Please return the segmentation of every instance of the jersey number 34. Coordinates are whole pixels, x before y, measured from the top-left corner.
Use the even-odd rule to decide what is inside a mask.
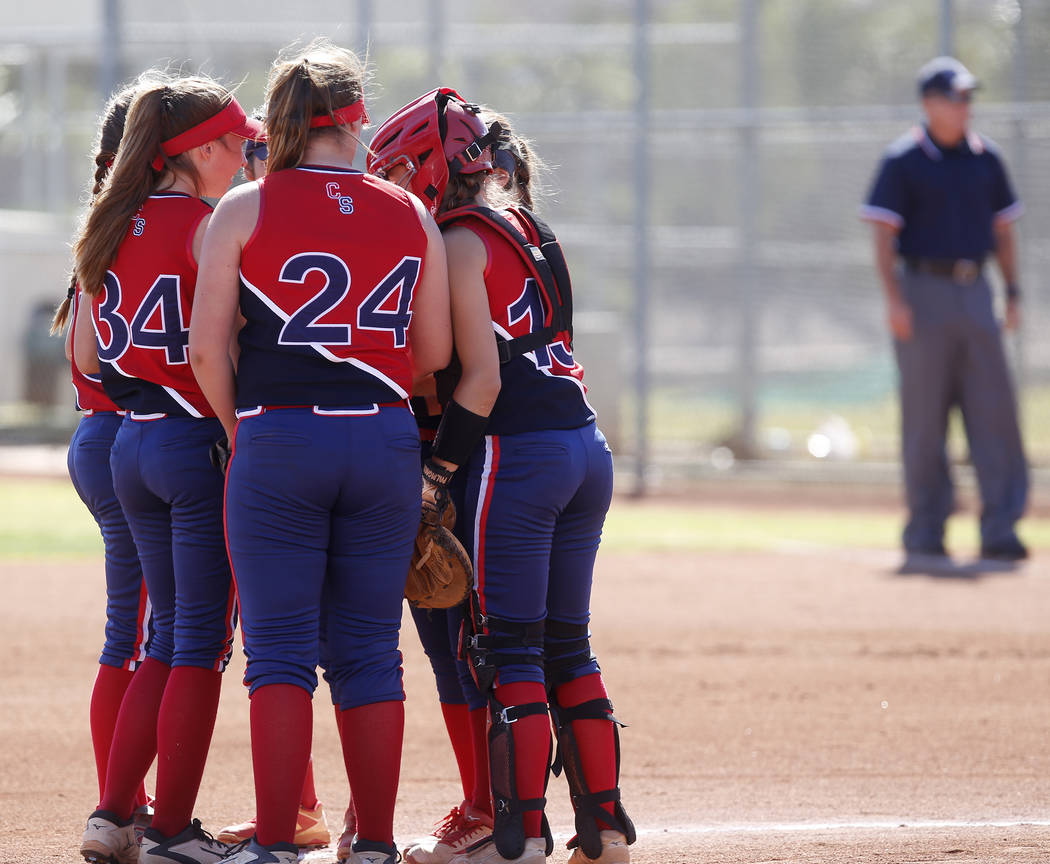
[[[98,312],[99,323],[107,326],[109,339],[104,341],[101,327],[97,327],[98,354],[101,361],[111,363],[122,357],[130,345],[141,348],[165,350],[168,365],[179,365],[188,363],[187,350],[190,334],[184,324],[180,293],[180,276],[164,274],[159,275],[141,301],[130,322],[120,313],[121,287],[119,278],[109,270],[104,277],[104,290]],[[159,310],[159,327],[148,325]]]

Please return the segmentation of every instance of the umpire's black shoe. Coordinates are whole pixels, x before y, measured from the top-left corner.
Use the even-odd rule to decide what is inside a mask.
[[[943,544],[937,544],[929,546],[905,550],[905,558],[897,571],[900,575],[908,575],[942,571],[952,567],[952,562]]]
[[[1006,540],[992,544],[982,545],[980,554],[981,558],[989,560],[1013,562],[1024,560],[1029,557],[1029,551],[1018,538],[1013,537]]]

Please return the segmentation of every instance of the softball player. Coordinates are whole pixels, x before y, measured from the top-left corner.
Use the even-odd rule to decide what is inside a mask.
[[[111,458],[114,487],[134,538],[153,609],[155,629],[146,657],[128,688],[117,723],[101,806],[89,819],[81,850],[88,861],[213,862],[229,852],[191,819],[212,732],[223,670],[228,660],[235,618],[234,597],[222,527],[222,476],[209,461],[209,449],[223,431],[199,389],[188,362],[188,322],[197,272],[197,257],[211,208],[200,198],[221,196],[242,164],[241,140],[260,133],[226,89],[207,78],[187,77],[154,82],[138,90],[128,110],[125,133],[108,182],[93,205],[75,247],[76,271],[89,302],[79,306],[74,347],[77,364],[84,373],[100,372],[106,394],[127,413],[116,435]],[[158,757],[156,814],[138,849],[129,822],[135,795],[155,753]]]
[[[465,645],[478,686],[490,702],[490,770],[495,826],[491,837],[450,859],[456,864],[514,861],[541,862],[554,847],[543,812],[550,744],[548,698],[559,741],[559,762],[565,769],[577,817],[571,862],[627,862],[635,830],[619,802],[616,722],[588,639],[589,601],[593,565],[612,491],[612,458],[584,395],[583,371],[571,353],[571,297],[567,271],[553,235],[538,219],[522,209],[491,210],[495,195],[485,180],[491,168],[489,147],[499,142],[499,126],[487,127],[455,92],[442,87],[409,104],[376,130],[371,166],[381,172],[401,163],[409,170],[408,186],[438,213],[446,241],[454,315],[458,290],[475,285],[486,299],[483,311],[498,345],[502,386],[489,418],[471,418],[458,400],[475,363],[457,347],[464,372],[446,405],[435,453],[446,466],[466,465],[466,505],[462,514],[475,565],[475,591]],[[431,488],[449,479],[432,468],[424,474]],[[423,156],[443,149],[445,163]],[[485,436],[479,446],[471,442],[480,430]]]
[[[267,144],[265,139],[258,140],[246,140],[244,146],[245,165],[243,170],[246,179],[250,181],[261,179],[266,171],[266,162],[268,158]]]
[[[301,849],[308,849],[328,846],[331,840],[322,804],[317,799],[313,773],[312,759],[308,765],[303,787],[293,842]],[[266,139],[262,138],[258,140],[245,140],[243,149],[245,161],[243,172],[248,181],[261,179],[265,174],[268,155]],[[254,817],[243,822],[227,826],[220,830],[216,836],[219,841],[234,844],[249,840],[256,834],[256,821]],[[263,118],[253,114],[258,120]]]
[[[392,864],[399,856],[393,841],[393,812],[398,782],[404,717],[399,630],[403,590],[420,516],[419,435],[407,402],[414,379],[446,364],[452,352],[445,253],[437,226],[416,200],[399,188],[351,168],[364,121],[363,68],[354,54],[319,40],[298,56],[274,63],[267,95],[268,167],[264,180],[237,188],[220,204],[206,238],[190,343],[193,366],[233,445],[227,479],[226,524],[231,561],[239,585],[251,699],[251,724],[257,815],[256,839],[228,862],[295,862],[295,816],[310,748],[320,620],[324,595],[329,679],[341,711],[341,739],[357,817],[357,837],[346,859],[356,864]],[[239,310],[244,319],[236,377],[227,349]]]
[[[122,418],[119,409],[106,395],[97,376],[83,375],[72,356],[73,326],[66,330],[66,353],[71,362],[72,380],[81,419],[70,443],[67,460],[70,477],[77,492],[95,519],[104,540],[107,596],[105,640],[90,702],[90,724],[100,797],[103,792],[111,742],[120,706],[135,669],[144,660],[151,626],[150,606],[133,540],[113,487],[109,453]],[[100,129],[92,197],[98,196],[123,134],[127,110],[136,88],[130,87],[113,96],[106,109]],[[67,296],[56,312],[52,332],[60,332],[74,315],[81,296],[74,277]],[[140,786],[135,796],[137,824],[144,829],[151,814],[144,786]]]
[[[466,662],[458,658],[459,633],[463,623],[464,606],[446,610],[411,608],[414,623],[434,674],[442,713],[456,759],[465,800],[436,825],[433,833],[408,848],[404,857],[413,864],[444,864],[455,855],[489,834],[493,828],[487,738],[487,703],[471,676]],[[533,204],[533,181],[538,163],[527,141],[514,133],[506,117],[484,109],[479,116],[487,127],[497,121],[503,129],[492,150],[493,180],[516,204],[530,208]],[[428,458],[441,414],[435,390],[413,401],[423,440],[424,458]],[[450,486],[450,494],[457,513],[463,512],[465,489],[465,472],[457,472]],[[393,181],[401,179],[409,172],[405,166],[394,166],[388,175]],[[466,540],[462,520],[458,520],[454,529],[460,540]]]

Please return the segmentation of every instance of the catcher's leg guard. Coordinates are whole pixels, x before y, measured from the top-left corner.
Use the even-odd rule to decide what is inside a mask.
[[[525,848],[524,812],[532,810],[541,811],[541,830],[545,840],[547,856],[553,852],[553,837],[544,810],[546,797],[519,799],[517,789],[517,766],[513,724],[527,717],[548,714],[545,700],[507,706],[496,699],[496,673],[501,666],[524,664],[543,665],[540,658],[520,652],[524,648],[542,649],[544,622],[523,624],[480,614],[476,595],[473,595],[470,614],[465,617],[460,651],[467,655],[472,674],[480,690],[488,699],[491,723],[488,734],[490,777],[494,811],[492,839],[500,855],[511,860],[521,857]],[[543,785],[546,792],[546,776]]]
[[[590,670],[597,668],[590,650],[587,624],[577,625],[548,619],[546,630],[546,675],[550,710],[558,741],[558,748],[553,767],[556,776],[564,769],[574,809],[577,836],[570,846],[579,845],[588,858],[598,859],[602,854],[601,829],[606,825],[624,834],[629,844],[636,840],[636,831],[620,800],[619,778],[620,762],[619,727],[625,726],[614,717],[612,702],[606,698],[593,698],[572,706],[563,706],[557,694],[562,686],[578,678],[580,670],[589,675],[597,675]],[[573,722],[580,720],[608,721],[612,724],[615,765],[615,785],[610,789],[592,791],[587,781],[582,757]],[[612,812],[604,808],[602,804],[612,804]]]

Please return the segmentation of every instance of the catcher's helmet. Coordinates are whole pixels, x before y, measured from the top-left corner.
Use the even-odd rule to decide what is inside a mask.
[[[439,207],[450,176],[459,173],[491,172],[492,168],[490,145],[497,140],[502,129],[497,122],[488,129],[478,115],[479,107],[468,103],[452,88],[439,88],[423,95],[397,111],[375,131],[367,159],[368,172],[384,177],[390,169],[399,164],[409,169],[408,188],[420,198],[433,214]]]

